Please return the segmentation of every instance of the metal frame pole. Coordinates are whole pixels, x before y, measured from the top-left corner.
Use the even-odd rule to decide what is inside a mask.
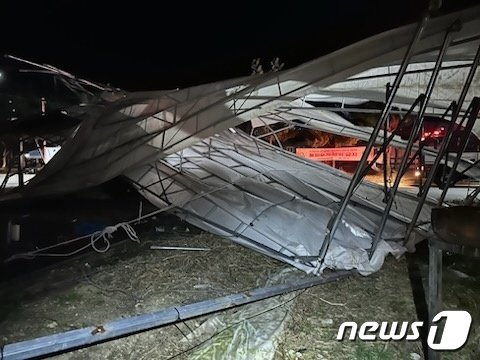
[[[411,220],[408,226],[405,237],[405,243],[407,243],[407,248],[410,236],[416,224],[418,218],[422,209],[435,175],[445,152],[446,155],[448,146],[452,137],[455,123],[452,115],[452,120],[449,125],[446,132],[444,139],[442,141],[437,155],[424,183],[417,205]],[[454,114],[457,108],[455,100],[450,106],[454,109]]]
[[[383,153],[383,170],[384,192],[384,201],[387,202],[389,195],[389,188],[388,184],[390,168],[390,157],[388,153],[387,139],[388,139],[387,135],[389,128],[389,116],[384,123],[384,127],[383,129],[384,133],[383,140],[383,147],[385,150]],[[391,84],[387,82],[386,89],[386,100],[387,102],[390,91]]]
[[[422,127],[425,112],[438,76],[444,56],[451,41],[452,37],[452,32],[457,28],[451,27],[446,33],[433,70],[428,84],[426,89],[425,98],[422,102],[420,110],[417,119],[411,132],[409,138],[405,151],[405,155],[402,159],[393,185],[390,190],[390,196],[384,210],[382,217],[369,253],[370,257],[372,256],[381,238],[386,222],[402,177],[408,162],[408,154],[410,153],[414,143],[418,137],[418,134]]]
[[[465,201],[465,205],[470,206],[471,206],[473,202],[480,193],[480,186],[477,186],[477,187],[472,193],[468,195]]]
[[[460,172],[458,173],[462,175],[463,175],[473,168],[478,166],[480,163],[480,159],[478,160],[477,160],[473,163]]]
[[[19,188],[24,186],[24,181],[23,170],[24,166],[23,161],[24,163],[23,156],[23,147],[24,149],[23,139],[20,137],[18,140],[18,159],[17,157],[18,162],[17,169],[18,184]]]
[[[286,284],[275,285],[270,287],[258,288],[253,290],[175,307],[166,308],[153,312],[115,320],[111,322],[87,327],[6,345],[3,347],[2,360],[9,360],[42,357],[65,352],[122,337],[190,319],[269,298],[294,291],[305,289],[337,280],[354,274],[354,271],[337,271],[318,277],[317,276],[293,280]]]
[[[442,285],[443,251],[435,246],[435,242],[433,239],[429,241],[429,261],[428,284],[428,325],[431,326],[433,317],[439,312],[441,311],[442,303]],[[428,348],[428,360],[436,360],[440,359],[440,354],[435,350]]]
[[[440,206],[443,204],[453,177],[455,173],[462,156],[466,149],[468,145],[468,141],[474,125],[476,121],[477,116],[480,110],[480,97],[475,97],[472,101],[472,108],[465,127],[464,134],[462,137],[460,145],[460,149],[452,166],[446,181],[445,186],[439,199],[437,205]]]
[[[451,140],[455,123],[460,113],[462,106],[474,77],[478,65],[480,61],[480,45],[473,62],[459,98],[458,103],[454,108],[450,124],[447,130],[447,134],[442,142],[437,155],[424,185],[422,193],[414,213],[412,220],[408,226],[405,238],[405,242],[408,246],[410,236],[415,226],[417,220],[427,196],[437,169],[442,159],[443,154],[447,154],[448,146]],[[445,166],[447,166],[448,157],[445,161]]]
[[[362,180],[363,169],[373,146],[377,139],[378,134],[388,116],[396,94],[413,53],[416,46],[422,35],[430,16],[430,12],[427,11],[416,28],[415,33],[409,45],[405,54],[384,108],[373,130],[364,152],[350,183],[345,195],[341,201],[338,212],[334,214],[327,227],[326,234],[319,253],[319,259],[322,264],[325,256],[332,239],[340,223],[342,217],[347,207],[348,203],[354,192],[357,185]]]

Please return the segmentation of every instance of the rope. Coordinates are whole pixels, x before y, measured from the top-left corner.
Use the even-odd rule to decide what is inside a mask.
[[[113,226],[108,226],[101,231],[98,231],[91,234],[79,237],[46,247],[25,253],[20,254],[16,254],[3,261],[8,262],[18,259],[32,259],[39,256],[48,257],[66,257],[74,255],[90,247],[92,247],[97,253],[103,253],[109,250],[111,246],[110,241],[113,237],[112,234],[120,228],[124,229],[129,239],[140,244],[140,241],[134,229],[130,224],[133,220],[129,222],[123,222]],[[88,244],[81,247],[68,253],[42,253],[43,251],[78,241],[86,238],[90,238],[90,242]],[[104,248],[98,248],[95,243],[101,239],[103,239],[105,246]]]
[[[236,184],[236,180],[216,188],[206,191],[202,191],[193,196],[181,204],[170,204],[164,207],[142,215],[143,205],[139,210],[139,216],[127,222],[120,223],[114,226],[109,226],[102,230],[94,233],[79,237],[31,251],[25,253],[15,254],[3,261],[6,263],[18,259],[32,259],[39,256],[46,257],[65,257],[74,255],[90,247],[100,253],[106,252],[111,246],[109,239],[113,238],[111,234],[121,227],[124,229],[130,239],[135,242],[140,242],[134,230],[130,225],[137,223],[145,219],[186,205],[198,199],[202,198]],[[89,243],[69,253],[44,253],[44,251],[68,244],[83,240],[90,238]],[[284,171],[280,169],[269,169],[251,176],[246,176],[246,178],[259,178],[278,171]],[[98,248],[95,243],[103,238],[105,248]],[[265,210],[253,220],[254,222]],[[284,202],[292,201],[295,197],[294,195],[293,198]],[[277,206],[281,204],[272,204]]]
[[[113,237],[113,233],[117,231],[119,228],[123,228],[129,239],[137,243],[141,243],[135,231],[132,226],[128,223],[123,222],[118,224],[114,226],[108,226],[101,231],[94,232],[90,238],[90,245],[96,252],[100,253],[104,253],[110,249],[111,245],[110,241]],[[103,248],[98,248],[95,243],[102,238],[105,245]]]

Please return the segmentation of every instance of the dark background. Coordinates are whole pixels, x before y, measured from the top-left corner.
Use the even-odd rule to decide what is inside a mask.
[[[267,70],[271,59],[278,56],[289,68],[380,32],[418,20],[426,6],[424,0],[383,1],[379,0],[319,0],[315,2],[287,1],[268,2],[259,0],[255,2],[236,1],[212,2],[201,1],[193,2],[175,0],[151,2],[139,0],[110,2],[98,1],[43,1],[27,2],[3,0],[1,4],[0,37],[0,54],[11,54],[37,62],[51,64],[81,77],[130,90],[163,89],[187,86],[250,74],[250,63],[253,58],[260,57]],[[447,12],[478,4],[480,0],[444,0],[441,12]]]

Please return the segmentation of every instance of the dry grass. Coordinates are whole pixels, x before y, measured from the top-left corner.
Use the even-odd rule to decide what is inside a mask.
[[[126,242],[102,259],[102,264],[92,265],[100,256],[94,255],[40,275],[34,287],[15,284],[18,291],[15,297],[10,293],[10,301],[2,301],[2,309],[7,318],[0,322],[0,339],[7,343],[81,327],[100,324],[120,317],[144,313],[170,306],[195,302],[255,288],[288,266],[210,234],[182,234],[155,234],[143,239],[142,246]],[[335,338],[340,324],[345,321],[416,321],[416,315],[405,258],[399,261],[388,257],[381,271],[368,277],[357,276],[313,288],[301,293],[295,300],[288,324],[278,343],[275,359],[410,359],[413,354],[422,354],[420,342],[337,342]],[[172,326],[165,327],[58,356],[58,359],[104,358],[109,359],[166,359],[181,353],[176,359],[187,358],[189,353],[182,353],[198,343],[183,340],[186,335],[200,326],[209,317],[202,317]],[[477,277],[459,281],[457,277],[446,276],[444,285],[446,309],[462,308],[471,311],[476,321],[469,344],[459,352],[445,355],[446,359],[478,359],[480,341],[479,328],[480,288]],[[194,252],[149,250],[151,244],[169,246],[189,246],[210,248],[210,251]],[[61,272],[61,287],[54,287]],[[4,298],[9,289],[4,289]]]

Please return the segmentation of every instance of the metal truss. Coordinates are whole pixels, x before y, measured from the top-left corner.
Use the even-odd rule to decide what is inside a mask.
[[[383,110],[367,144],[366,149],[337,212],[330,222],[322,248],[319,254],[319,259],[323,261],[329,245],[342,218],[343,214],[350,199],[372,163],[367,164],[367,157],[377,138],[381,128],[384,128],[384,134],[386,133],[385,125],[389,115],[395,94],[399,87],[409,61],[413,54],[415,46],[426,24],[428,14],[420,23],[397,73],[393,86],[387,92],[387,99]],[[392,187],[387,191],[385,210],[376,231],[370,254],[372,256],[381,237],[392,206],[402,177],[408,165],[412,161],[408,156],[419,136],[427,106],[441,67],[444,56],[451,42],[453,32],[458,30],[458,24],[454,23],[446,33],[428,84],[425,93],[416,102],[420,102],[420,107],[406,146],[406,156],[402,159]],[[457,119],[467,91],[473,78],[478,63],[477,56],[470,68],[470,72],[459,100],[452,115],[452,123]],[[422,190],[425,195],[420,198],[416,212],[421,210],[424,203],[429,185]],[[393,138],[393,134],[388,138],[384,135],[383,152]],[[439,151],[436,159],[439,164],[443,155],[443,151]],[[423,149],[421,142],[415,155],[420,155]],[[460,162],[461,154],[458,155],[454,164]],[[478,111],[473,117],[473,122],[478,115]],[[410,113],[416,104],[414,103],[409,111]],[[430,174],[432,178],[434,173],[432,170]],[[415,218],[413,226],[417,223]]]

